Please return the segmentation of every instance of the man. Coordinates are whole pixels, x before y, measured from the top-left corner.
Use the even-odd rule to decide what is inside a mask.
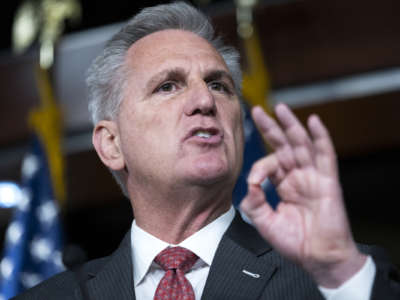
[[[317,116],[310,116],[307,131],[285,105],[276,106],[277,123],[256,106],[251,114],[262,134],[275,151],[254,165],[248,178],[249,192],[243,201],[242,208],[259,232],[244,222],[231,206],[232,191],[241,168],[244,141],[240,99],[240,72],[237,52],[215,39],[212,27],[201,13],[183,2],[145,9],[130,21],[106,46],[103,54],[96,59],[89,72],[90,109],[94,120],[93,144],[101,160],[113,173],[131,202],[135,217],[131,230],[117,250],[110,257],[92,261],[75,270],[62,273],[22,295],[16,299],[261,299],[400,299],[400,286],[393,268],[379,256],[373,259],[359,250],[353,240],[344,207],[333,146],[327,131]],[[267,177],[276,185],[282,201],[275,212],[267,203],[260,185]],[[183,257],[189,259],[174,267],[165,266],[165,261]]]

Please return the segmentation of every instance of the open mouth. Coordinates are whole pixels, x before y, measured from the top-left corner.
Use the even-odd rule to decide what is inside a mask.
[[[222,134],[220,130],[218,128],[214,127],[198,127],[191,129],[187,136],[186,139],[191,139],[196,140],[199,142],[204,142],[209,144],[213,144],[218,143],[222,140]]]
[[[197,136],[204,139],[208,139],[217,134],[219,132],[215,129],[199,129],[194,131],[193,136]]]

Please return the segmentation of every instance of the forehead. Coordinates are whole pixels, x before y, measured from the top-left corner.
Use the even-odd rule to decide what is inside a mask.
[[[140,39],[129,48],[126,56],[126,60],[129,66],[137,70],[150,64],[153,68],[162,67],[177,60],[184,61],[192,60],[201,62],[212,67],[227,69],[225,62],[218,52],[209,42],[195,34],[187,31],[172,29],[168,29],[150,34]]]

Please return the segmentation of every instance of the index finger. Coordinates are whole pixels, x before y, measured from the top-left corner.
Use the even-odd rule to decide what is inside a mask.
[[[259,106],[255,106],[252,111],[252,116],[254,120],[256,125],[263,137],[267,144],[274,150],[279,162],[285,170],[289,170],[293,168],[296,164],[293,153],[292,148],[284,132],[278,123],[272,118],[265,113],[263,109]]]

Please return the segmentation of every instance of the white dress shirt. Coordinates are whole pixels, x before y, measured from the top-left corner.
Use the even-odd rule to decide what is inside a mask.
[[[203,292],[212,261],[223,235],[231,223],[235,215],[235,211],[232,206],[228,211],[206,226],[177,245],[173,245],[165,242],[153,236],[137,226],[134,219],[131,230],[131,240],[134,284],[136,299],[141,300],[153,299],[157,287],[165,272],[160,266],[153,262],[156,256],[164,249],[171,246],[181,246],[195,253],[199,258],[190,271],[185,274],[186,277],[192,285],[196,299],[200,299]],[[319,287],[321,292],[327,300],[368,300],[370,297],[376,270],[375,264],[369,256],[367,261],[361,270],[337,289],[330,289]]]
[[[133,274],[136,299],[141,300],[153,299],[158,284],[164,275],[165,271],[153,261],[154,259],[161,251],[170,246],[178,246],[169,244],[157,238],[146,232],[137,226],[135,221],[133,221],[131,233],[131,237],[133,269]],[[183,247],[195,253],[199,258],[191,270],[185,274],[186,277],[192,285],[196,299],[200,299],[203,291],[212,261],[223,235],[231,223],[235,215],[235,211],[232,206],[228,211],[209,224],[180,243],[179,246]]]
[[[376,271],[376,267],[375,264],[370,256],[368,256],[367,260],[362,269],[339,287],[335,289],[331,289],[320,287],[319,288],[321,292],[327,300],[365,300],[370,299],[373,284]]]

